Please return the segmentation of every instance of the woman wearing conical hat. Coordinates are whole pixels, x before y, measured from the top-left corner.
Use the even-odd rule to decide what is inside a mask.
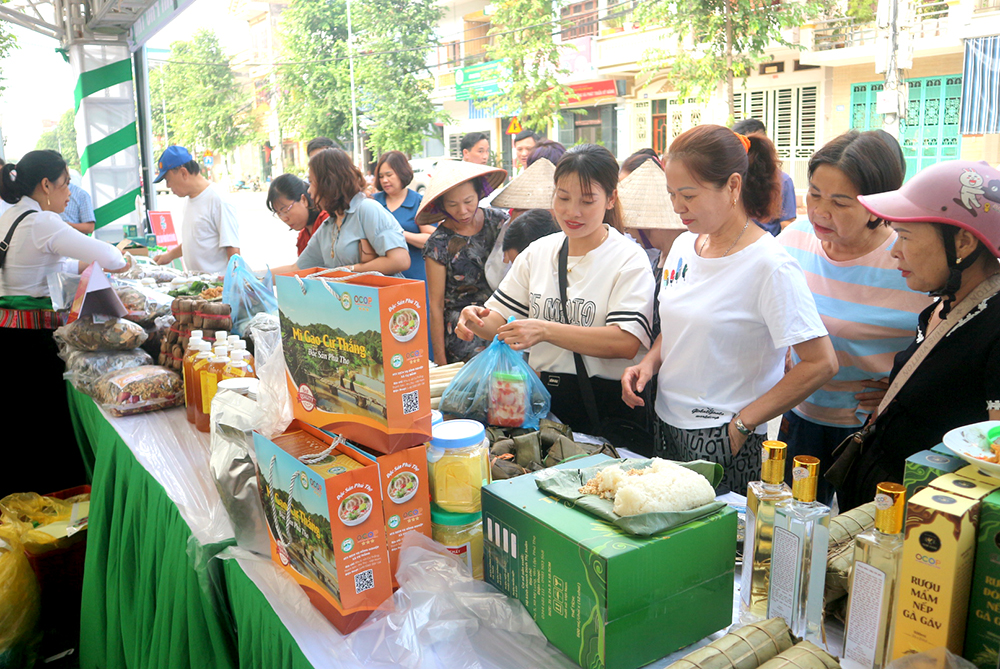
[[[466,361],[485,348],[488,343],[479,338],[464,342],[455,335],[455,327],[462,309],[471,305],[483,305],[492,293],[485,274],[486,261],[495,244],[500,228],[508,218],[507,213],[498,209],[480,207],[480,201],[504,182],[506,171],[469,162],[446,161],[439,164],[429,184],[415,219],[417,225],[439,225],[425,243],[423,250],[427,278],[429,319],[434,361],[441,364]]]

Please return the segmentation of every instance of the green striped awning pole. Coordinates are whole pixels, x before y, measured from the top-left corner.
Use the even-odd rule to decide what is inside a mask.
[[[100,66],[81,73],[78,78],[74,94],[76,115],[80,114],[83,107],[84,121],[87,122],[87,109],[84,103],[86,98],[115,86],[132,81],[132,60],[127,57],[121,60]],[[103,137],[93,140],[85,146],[80,147],[81,174],[86,175],[89,170],[121,152],[137,146],[137,129],[135,120],[118,128],[107,128]],[[108,201],[95,202],[95,227],[100,228],[134,211],[136,196],[142,192],[140,188],[129,188],[127,192],[119,193]]]

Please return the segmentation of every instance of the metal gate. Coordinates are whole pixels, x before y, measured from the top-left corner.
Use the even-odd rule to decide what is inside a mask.
[[[680,99],[676,98],[652,100],[653,149],[660,155],[666,153],[672,140],[687,130],[701,124],[706,121],[703,117],[704,104],[698,103],[695,98]]]
[[[734,94],[734,115],[736,119],[753,118],[761,120],[764,124],[769,138],[774,142],[778,155],[782,162],[782,169],[791,176],[798,189],[805,189],[808,178],[807,171],[809,159],[817,148],[818,85],[809,85],[773,89],[738,92]]]
[[[900,121],[900,142],[905,158],[907,179],[928,166],[944,160],[952,160],[960,157],[961,136],[959,128],[962,84],[962,74],[910,79],[906,82],[908,86],[908,103],[906,117]],[[881,82],[853,84],[851,92],[851,127],[862,131],[883,128],[883,116],[875,112],[877,95],[884,88]]]

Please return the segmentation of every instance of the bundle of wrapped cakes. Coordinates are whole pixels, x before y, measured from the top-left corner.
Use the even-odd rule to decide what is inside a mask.
[[[579,493],[595,495],[614,501],[613,512],[620,516],[632,516],[642,514],[686,511],[712,502],[715,498],[715,492],[709,481],[700,474],[673,462],[653,457],[650,467],[625,469],[619,464],[611,465],[598,472],[579,489]]]

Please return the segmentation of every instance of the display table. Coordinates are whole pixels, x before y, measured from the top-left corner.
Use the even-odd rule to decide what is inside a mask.
[[[209,472],[209,438],[186,423],[183,408],[124,418],[112,418],[85,395],[67,386],[79,444],[94,473],[83,591],[80,655],[84,669],[214,667],[277,667],[298,669],[363,666],[352,657],[345,639],[309,603],[302,591],[269,561],[235,549],[233,531]],[[721,635],[722,631],[649,666],[663,667],[701,645]]]

